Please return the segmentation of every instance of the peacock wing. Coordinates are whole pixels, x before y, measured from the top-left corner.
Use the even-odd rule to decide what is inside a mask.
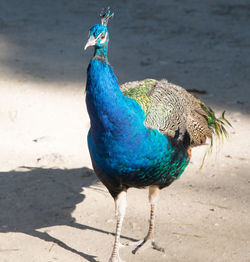
[[[207,137],[211,139],[212,132],[208,125],[207,118],[208,116],[206,111],[202,107],[200,101],[181,87],[168,82],[164,80],[159,81],[151,79],[145,79],[147,80],[140,81],[128,82],[121,86],[121,89],[125,96],[135,99],[140,104],[146,115],[145,125],[149,128],[154,128],[158,130],[162,133],[171,137],[175,137],[177,131],[180,136],[187,131],[189,135],[192,146],[196,146],[205,143]]]

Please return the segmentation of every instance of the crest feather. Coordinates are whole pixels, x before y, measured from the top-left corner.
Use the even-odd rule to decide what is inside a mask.
[[[114,13],[111,13],[110,7],[106,7],[108,8],[103,8],[100,14],[101,20],[101,24],[105,26],[107,26],[109,19],[113,17],[114,15]]]

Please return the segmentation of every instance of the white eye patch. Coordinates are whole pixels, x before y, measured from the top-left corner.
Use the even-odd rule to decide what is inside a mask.
[[[101,44],[105,43],[107,39],[108,34],[106,33],[102,33],[104,32],[101,33],[97,36],[96,41],[99,39],[101,40],[100,43]]]

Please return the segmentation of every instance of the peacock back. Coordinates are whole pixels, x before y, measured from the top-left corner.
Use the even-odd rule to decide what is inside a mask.
[[[182,140],[186,131],[189,135],[190,139],[190,143],[192,147],[205,144],[207,138],[211,139],[214,132],[218,137],[223,136],[228,136],[223,124],[228,123],[223,114],[221,118],[216,118],[213,111],[209,108],[201,101],[188,92],[183,88],[177,85],[170,83],[164,79],[160,81],[152,79],[145,79],[147,80],[128,82],[124,84],[120,87],[125,96],[136,100],[140,104],[146,115],[145,124],[148,128],[153,128],[170,137]]]

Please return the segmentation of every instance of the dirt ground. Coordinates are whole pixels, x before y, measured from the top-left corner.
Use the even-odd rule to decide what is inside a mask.
[[[92,170],[87,148],[86,139],[89,123],[85,105],[84,90],[87,66],[94,50],[83,51],[90,27],[99,21],[98,13],[107,3],[115,10],[115,17],[109,24],[110,38],[109,59],[121,83],[147,78],[165,78],[188,89],[194,88],[207,91],[201,98],[219,114],[224,110],[233,127],[229,129],[230,139],[209,157],[203,169],[198,171],[205,148],[195,149],[191,163],[180,179],[162,191],[157,212],[156,239],[167,251],[165,256],[152,249],[134,256],[130,247],[121,249],[121,256],[125,261],[180,262],[250,262],[250,117],[250,4],[248,0],[221,0],[191,1],[178,0],[130,1],[36,0],[0,0],[0,211],[0,262],[53,262],[108,261],[113,243],[113,234],[115,226],[113,201],[105,188],[99,183]],[[130,189],[128,193],[128,208],[122,232],[122,242],[142,238],[146,233],[150,207],[147,202],[147,190]]]

